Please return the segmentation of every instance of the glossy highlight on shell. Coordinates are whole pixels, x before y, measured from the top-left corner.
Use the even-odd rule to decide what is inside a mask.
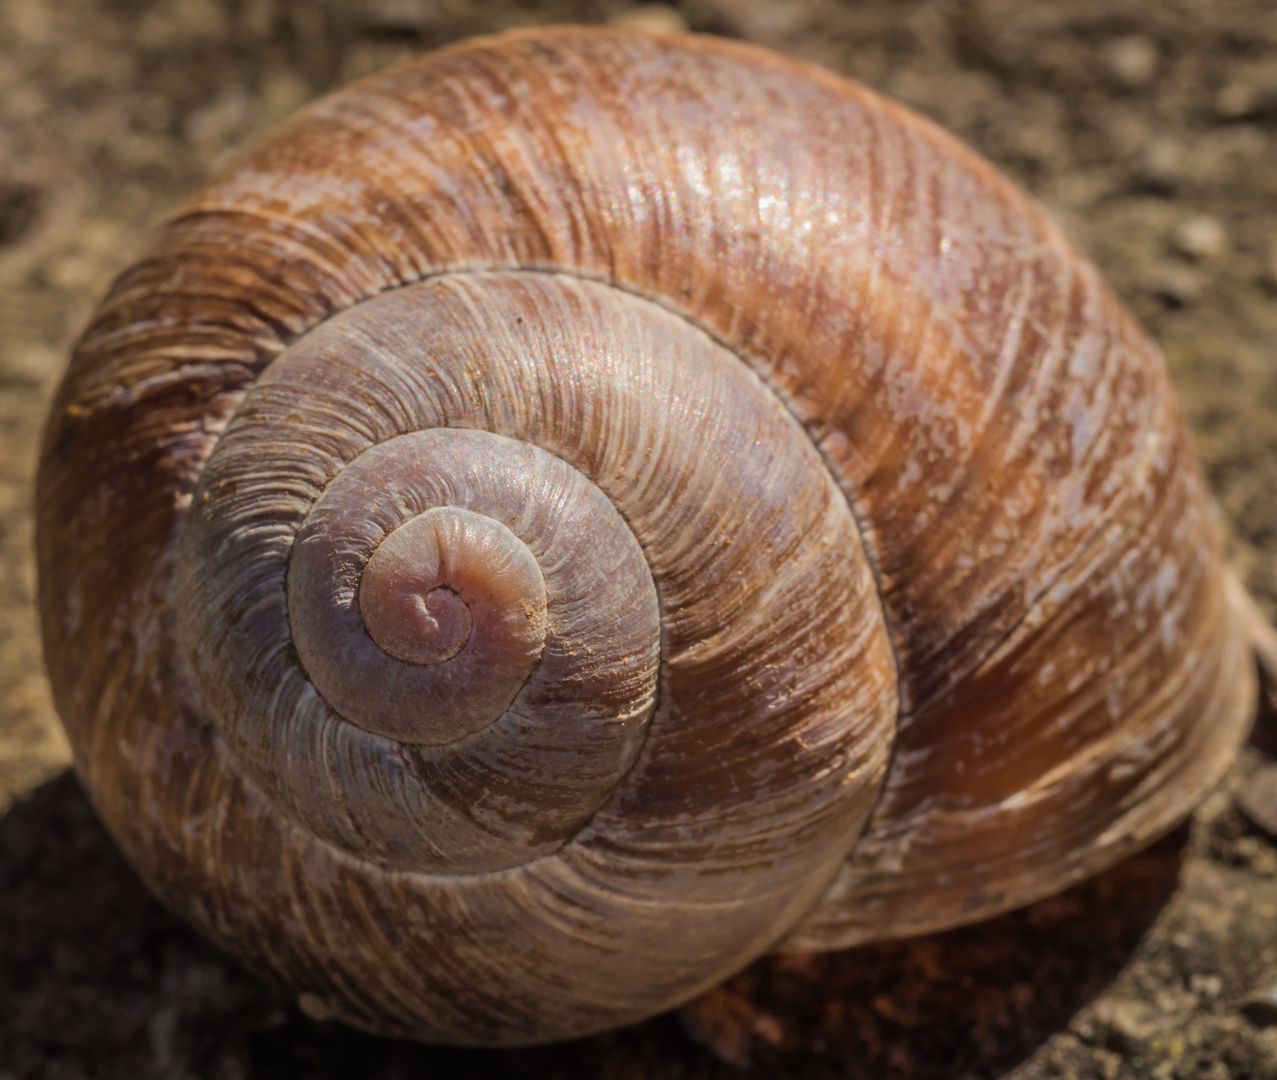
[[[972,153],[909,112],[837,77],[737,43],[563,28],[468,41],[322,99],[231,163],[166,224],[107,296],[81,340],[49,421],[38,488],[40,594],[50,675],[81,775],[107,825],[158,896],[217,941],[332,1014],[371,1031],[463,1044],[516,1044],[566,1038],[634,1021],[692,998],[770,949],[831,949],[975,920],[1055,891],[1142,846],[1181,819],[1220,774],[1243,736],[1255,701],[1254,614],[1219,557],[1199,468],[1156,349],[1040,211]]]

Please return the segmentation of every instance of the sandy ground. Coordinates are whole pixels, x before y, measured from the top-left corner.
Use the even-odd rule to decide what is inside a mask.
[[[1040,198],[1160,340],[1194,428],[1236,562],[1269,615],[1277,611],[1277,8],[1254,0],[689,0],[676,8],[635,8],[620,0],[350,0],[0,0],[0,1079],[491,1076],[706,1077],[710,1076],[1120,1078],[1277,1078],[1277,1008],[1263,997],[1277,982],[1277,849],[1238,809],[1233,795],[1277,742],[1270,725],[1188,827],[1096,881],[1008,917],[953,933],[825,957],[765,960],[692,1009],[598,1039],[521,1053],[458,1052],[381,1042],[305,1018],[294,1005],[203,945],[149,900],[102,832],[73,778],[43,679],[32,599],[30,492],[38,430],[71,341],[98,297],[154,224],[225,154],[305,101],[345,81],[459,36],[536,22],[637,20],[753,39],[857,77],[919,108],[974,145]]]

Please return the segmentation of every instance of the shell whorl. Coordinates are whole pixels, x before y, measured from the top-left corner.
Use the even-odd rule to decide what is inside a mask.
[[[882,780],[895,712],[895,671],[873,581],[850,510],[805,433],[753,371],[685,319],[613,287],[557,273],[449,273],[353,306],[295,342],[253,383],[202,470],[180,543],[176,587],[181,638],[229,762],[297,828],[364,865],[366,874],[408,873],[436,909],[445,893],[458,908],[429,915],[441,939],[499,941],[570,884],[576,917],[529,931],[556,960],[538,982],[578,967],[603,978],[609,951],[666,961],[625,983],[624,997],[649,1012],[691,983],[672,955],[673,941],[696,941],[698,981],[712,981],[771,943],[822,893],[868,815]],[[386,652],[368,626],[366,579],[389,544],[389,559],[425,559],[420,595],[450,586],[472,625],[450,655],[420,661]],[[439,955],[454,998],[473,982],[475,959]],[[668,909],[687,909],[672,934]]]
[[[830,798],[817,798],[801,770],[774,782],[771,810],[751,791],[739,810],[761,823],[801,794],[812,830],[825,815],[864,821],[881,776],[894,708],[890,657],[867,563],[844,555],[858,544],[854,521],[802,431],[754,376],[707,336],[647,301],[557,274],[453,274],[357,305],[300,340],[257,379],[202,472],[184,537],[177,580],[182,634],[206,700],[250,777],[318,835],[353,855],[397,869],[462,875],[518,865],[559,849],[595,815],[645,747],[663,786],[677,791],[689,766],[709,785],[715,770],[764,770],[777,745],[805,749]],[[387,544],[424,527],[456,571],[428,585],[452,585],[474,623],[455,655],[429,664],[384,652],[366,627],[364,579]],[[713,707],[751,718],[751,746],[736,761],[724,741],[710,766],[662,746],[692,726],[704,740],[710,718],[679,687],[690,677]],[[823,636],[788,609],[806,611],[832,596]],[[809,660],[779,683],[774,657]],[[650,734],[661,663],[666,702]],[[827,663],[813,650],[822,636],[833,644]],[[723,463],[722,472],[694,468],[701,456]],[[762,583],[741,573],[744,562],[762,569]],[[730,801],[715,806],[731,832]],[[771,654],[751,642],[771,635]]]
[[[113,289],[80,342],[46,435],[38,501],[41,603],[52,683],[88,789],[123,847],[166,901],[253,963],[366,1028],[446,1041],[516,1043],[566,1037],[634,1020],[684,1000],[778,943],[818,949],[961,922],[1048,893],[1128,852],[1174,822],[1217,775],[1243,732],[1253,685],[1245,636],[1233,624],[1197,465],[1155,349],[1039,211],[976,157],[913,115],[835,77],[732,43],[563,29],[506,35],[449,49],[326,98],[228,167],[178,213]]]

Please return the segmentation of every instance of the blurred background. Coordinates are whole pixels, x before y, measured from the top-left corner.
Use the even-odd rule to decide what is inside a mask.
[[[825,957],[766,960],[680,1014],[586,1042],[517,1053],[459,1052],[380,1042],[306,1018],[292,1003],[205,947],[148,899],[101,830],[67,769],[69,754],[48,702],[32,599],[30,488],[43,416],[74,337],[99,297],[153,227],[229,153],[319,93],[462,36],[551,22],[605,23],[658,32],[704,32],[755,41],[857,78],[915,107],[975,146],[1040,199],[1160,341],[1196,434],[1233,556],[1269,616],[1277,611],[1277,4],[1252,0],[694,0],[668,5],[591,0],[0,0],[0,1079],[539,1076],[626,1078],[719,1076],[1196,1078],[1277,1077],[1277,857],[1262,807],[1265,732],[1188,828],[1089,885],[991,923],[935,937]]]

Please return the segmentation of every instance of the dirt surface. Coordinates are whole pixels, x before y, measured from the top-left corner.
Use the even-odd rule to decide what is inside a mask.
[[[688,0],[676,8],[562,0],[170,0],[0,0],[0,1079],[346,1077],[790,1077],[1277,1078],[1277,846],[1240,811],[1236,793],[1277,745],[1277,724],[1264,727],[1233,773],[1184,830],[1098,879],[1028,910],[948,934],[821,957],[766,959],[684,1012],[597,1039],[530,1051],[489,1053],[381,1042],[306,1017],[295,1005],[201,943],[148,898],[110,843],[72,777],[41,669],[32,598],[30,490],[40,420],[75,332],[146,233],[224,154],[316,94],[458,36],[533,23],[635,21],[749,38],[855,76],[917,107],[977,147],[1040,198],[1160,340],[1193,425],[1236,561],[1270,617],[1277,605],[1277,7],[1256,0],[942,0]]]

